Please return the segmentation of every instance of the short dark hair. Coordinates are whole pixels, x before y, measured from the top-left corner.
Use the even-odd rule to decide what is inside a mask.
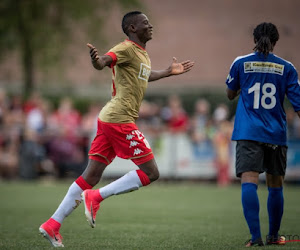
[[[140,12],[141,11],[131,11],[124,15],[123,19],[122,20],[122,29],[124,33],[128,36],[128,30],[129,26],[133,23],[136,16],[144,13]]]
[[[253,50],[262,53],[266,56],[268,55],[270,51],[272,51],[276,43],[279,39],[279,33],[276,26],[273,24],[264,22],[260,24],[254,29],[253,34],[256,45]]]

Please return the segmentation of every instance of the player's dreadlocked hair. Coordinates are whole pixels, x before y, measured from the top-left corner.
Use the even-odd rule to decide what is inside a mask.
[[[273,51],[273,49],[276,43],[279,39],[279,34],[277,28],[274,24],[265,22],[260,24],[254,29],[253,34],[256,45],[253,50],[262,53],[266,56],[268,56],[269,52]]]
[[[135,16],[142,14],[142,12],[138,11],[133,11],[131,12],[130,12],[124,15],[123,19],[122,20],[122,29],[124,33],[128,36],[128,29],[129,27],[134,21]]]

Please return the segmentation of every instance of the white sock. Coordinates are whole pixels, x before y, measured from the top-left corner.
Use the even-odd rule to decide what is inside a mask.
[[[107,198],[112,195],[116,195],[125,193],[139,189],[139,187],[143,186],[139,177],[136,171],[137,170],[134,170],[129,172],[125,175],[113,182],[99,189],[100,195],[101,195],[103,199]]]
[[[82,198],[81,199],[81,194],[83,191],[78,185],[76,182],[73,182],[68,191],[66,195],[61,203],[55,212],[51,217],[52,218],[58,222],[61,223],[63,222],[64,218],[68,216],[74,209],[78,207],[81,202]]]

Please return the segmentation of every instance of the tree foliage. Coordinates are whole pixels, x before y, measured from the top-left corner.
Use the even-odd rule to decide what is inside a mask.
[[[92,34],[93,31],[97,30],[97,35],[101,38],[101,28],[105,19],[113,6],[118,5],[122,8],[140,7],[139,0],[39,0],[0,0],[0,60],[3,59],[3,54],[15,49],[20,51],[20,60],[23,68],[24,88],[24,96],[28,95],[32,90],[34,86],[34,73],[41,62],[46,62],[50,63],[54,62],[64,49],[68,44],[70,40],[74,39],[74,29],[79,26],[85,30],[88,34]]]

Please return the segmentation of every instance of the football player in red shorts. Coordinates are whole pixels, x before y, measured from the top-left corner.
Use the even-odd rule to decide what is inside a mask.
[[[54,247],[63,247],[62,240],[59,230],[63,220],[84,200],[85,214],[91,227],[95,227],[96,214],[99,209],[101,202],[111,196],[129,192],[151,183],[159,178],[159,171],[150,146],[143,134],[139,130],[135,123],[138,117],[139,109],[149,81],[154,81],[162,78],[187,72],[193,67],[194,63],[188,60],[180,63],[174,57],[172,64],[165,70],[151,70],[151,62],[145,49],[147,41],[151,40],[153,27],[145,14],[138,11],[128,12],[122,19],[122,28],[128,38],[114,47],[103,56],[99,56],[97,49],[93,45],[88,44],[93,67],[98,70],[108,67],[112,68],[112,98],[103,108],[99,114],[97,134],[91,145],[89,153],[89,164],[81,176],[73,182],[63,200],[51,218],[40,226],[39,231]],[[130,159],[138,166],[140,170],[133,170],[111,183],[99,189],[91,190],[100,180],[103,172],[116,156],[125,159]]]

